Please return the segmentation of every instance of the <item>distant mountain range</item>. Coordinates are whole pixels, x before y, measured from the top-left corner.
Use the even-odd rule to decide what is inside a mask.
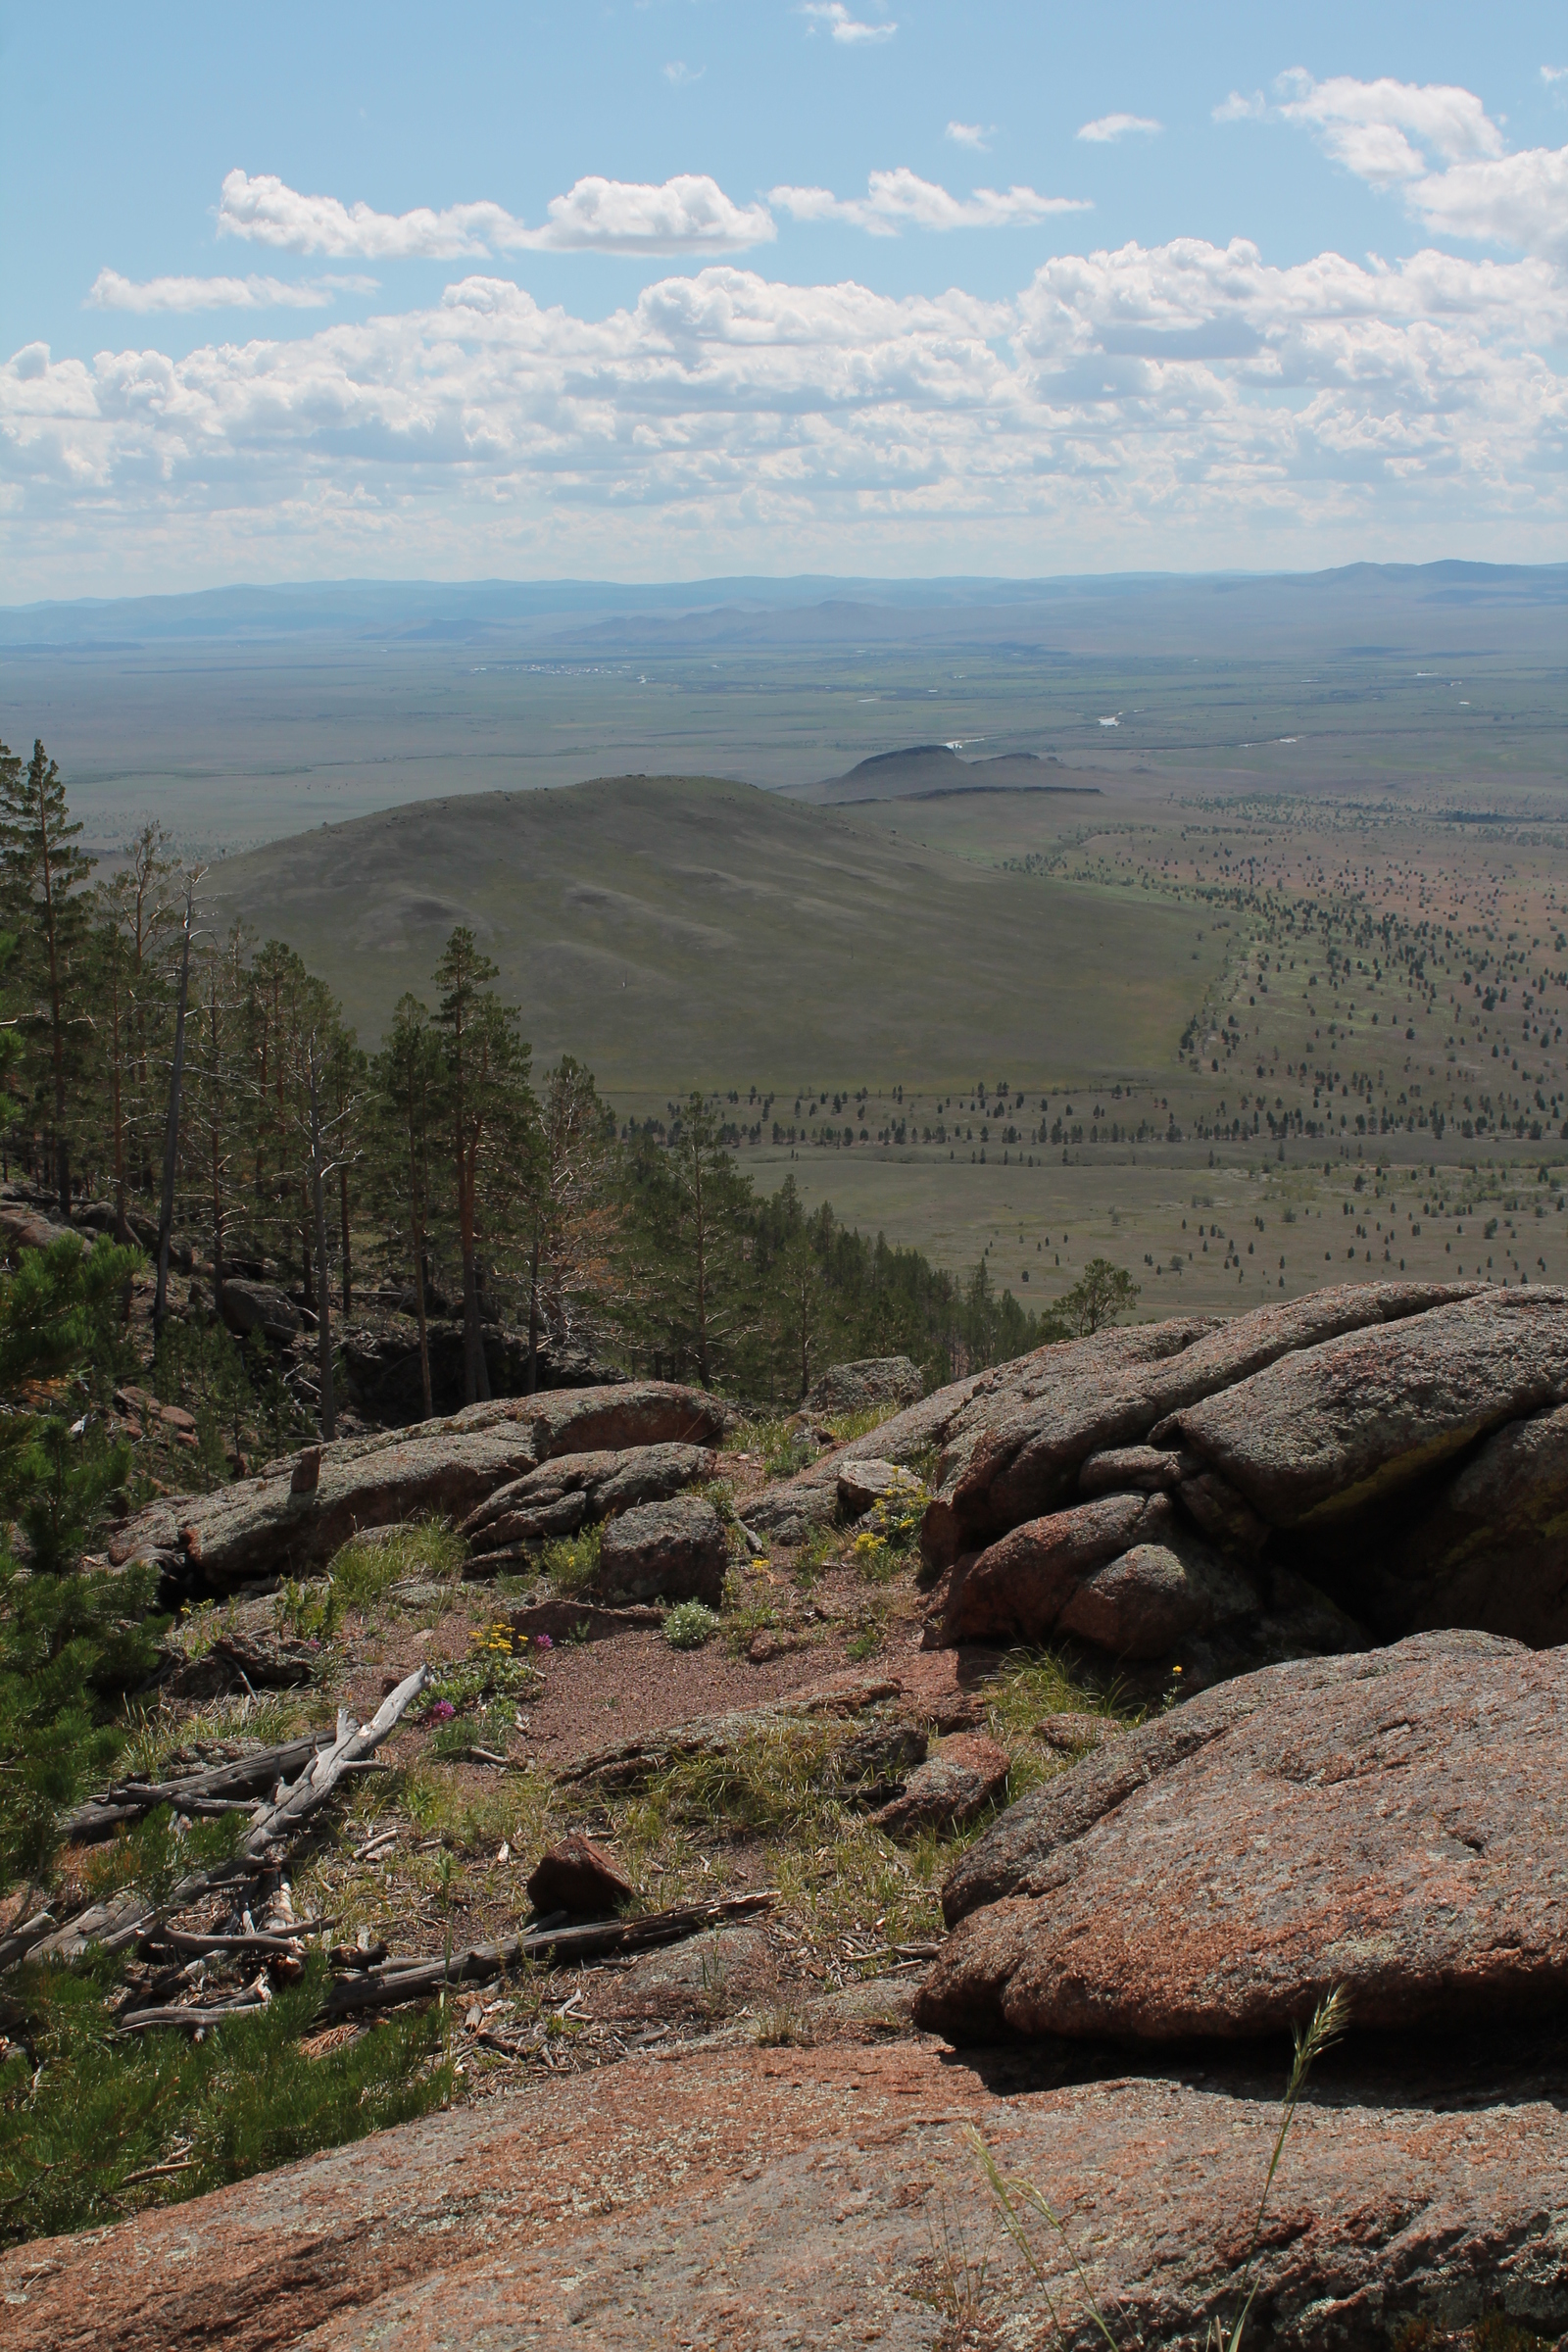
[[[232,586],[178,595],[78,600],[0,607],[0,648],[56,647],[99,651],[157,642],[338,638],[485,645],[552,641],[598,649],[692,650],[696,645],[833,641],[848,629],[868,639],[974,635],[996,640],[1003,614],[1013,613],[1030,635],[1048,620],[1074,639],[1084,627],[1166,631],[1224,625],[1250,634],[1263,624],[1371,605],[1526,609],[1568,605],[1568,565],[1529,566],[1444,562],[1420,565],[1362,564],[1315,573],[1117,574],[1035,578],[724,577],[683,583],[361,581]]]

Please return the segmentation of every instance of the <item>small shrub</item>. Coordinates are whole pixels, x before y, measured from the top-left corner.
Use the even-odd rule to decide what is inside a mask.
[[[694,1650],[703,1647],[716,1630],[719,1622],[717,1616],[702,1602],[688,1599],[671,1608],[665,1617],[662,1630],[665,1641],[673,1648],[679,1650]]]
[[[301,1640],[328,1640],[336,1630],[343,1613],[343,1596],[335,1583],[321,1578],[301,1582],[285,1580],[277,1610],[277,1623]]]

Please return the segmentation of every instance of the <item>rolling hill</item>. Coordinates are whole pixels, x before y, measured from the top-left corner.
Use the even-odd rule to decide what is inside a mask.
[[[793,1093],[802,1088],[970,1085],[1000,1076],[1024,1087],[1170,1070],[1179,1031],[1220,959],[1213,932],[1200,944],[1194,914],[1128,892],[1072,886],[980,866],[837,809],[808,807],[737,783],[706,777],[629,776],[545,792],[475,794],[416,804],[298,835],[222,862],[209,880],[220,921],[240,913],[264,936],[286,938],[338,992],[363,1040],[373,1043],[403,990],[430,997],[430,970],[452,926],[467,922],[498,965],[539,1059],[570,1051],[588,1061],[617,1103],[657,1102],[692,1084]]]
[[[868,757],[845,773],[809,785],[788,788],[790,798],[824,806],[846,807],[885,800],[924,801],[976,791],[1036,792],[1094,796],[1102,787],[1065,768],[1059,758],[1027,753],[995,755],[964,760],[950,745],[923,745]]]

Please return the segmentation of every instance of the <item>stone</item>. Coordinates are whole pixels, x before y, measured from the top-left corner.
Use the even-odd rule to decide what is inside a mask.
[[[316,1489],[303,1494],[292,1490],[303,1453],[268,1464],[260,1474],[201,1495],[163,1496],[117,1528],[108,1550],[113,1566],[144,1559],[164,1571],[177,1591],[224,1592],[240,1584],[322,1566],[352,1535],[432,1514],[464,1521],[487,1495],[556,1456],[676,1443],[710,1446],[720,1439],[733,1413],[722,1401],[674,1383],[629,1382],[619,1386],[490,1401],[444,1420],[321,1445]]]
[[[1172,1492],[1199,1467],[1194,1459],[1179,1452],[1144,1445],[1108,1449],[1089,1456],[1079,1468],[1078,1493],[1087,1499],[1116,1491]]]
[[[804,1400],[803,1410],[812,1415],[830,1415],[863,1411],[879,1405],[908,1406],[920,1400],[924,1385],[918,1368],[907,1356],[892,1356],[834,1365],[812,1388]]]
[[[1568,1405],[1509,1423],[1485,1442],[1437,1502],[1392,1548],[1368,1600],[1368,1613],[1381,1628],[1469,1625],[1510,1635],[1541,1647],[1568,1642]]]
[[[923,2029],[969,2040],[1009,2033],[1158,2041],[1275,2034],[1302,2021],[1331,1986],[1344,1986],[1356,2028],[1461,2030],[1501,2015],[1521,2024],[1559,2005],[1568,1977],[1568,1798],[1560,1764],[1568,1724],[1568,1651],[1536,1652],[1481,1633],[1417,1635],[1388,1649],[1275,1666],[1235,1680],[1125,1734],[1012,1805],[961,1859],[944,1887],[944,1914],[956,1931],[922,1988],[916,2014]]]
[[[608,1608],[582,1600],[553,1598],[511,1612],[510,1622],[514,1634],[536,1641],[542,1635],[554,1643],[563,1641],[592,1642],[612,1638],[620,1633],[658,1631],[663,1622],[661,1611],[647,1607]]]
[[[847,1520],[858,1519],[879,1502],[902,1497],[917,1503],[922,1492],[918,1479],[905,1466],[884,1459],[858,1457],[841,1462],[837,1472],[837,1496],[841,1514]]]
[[[302,1330],[302,1314],[282,1290],[272,1285],[237,1278],[223,1282],[219,1298],[220,1312],[227,1328],[241,1338],[259,1333],[264,1339],[284,1344],[290,1341]]]
[[[1091,1571],[1141,1543],[1158,1542],[1172,1527],[1172,1507],[1164,1495],[1113,1494],[1028,1522],[1010,1532],[954,1574],[943,1618],[943,1638],[947,1642],[1042,1642],[1050,1635],[1076,1588]]]
[[[1488,1289],[1393,1322],[1341,1335],[1291,1354],[1166,1418],[1153,1435],[1198,1453],[1271,1528],[1333,1527],[1396,1496],[1506,1422],[1568,1399],[1568,1296],[1558,1290]]]
[[[1095,1750],[1121,1734],[1124,1728],[1114,1717],[1060,1710],[1042,1719],[1034,1726],[1035,1736],[1045,1744],[1059,1753],[1076,1756]]]
[[[571,1918],[590,1920],[612,1917],[635,1894],[631,1882],[611,1856],[581,1833],[571,1833],[546,1851],[525,1884],[527,1894],[537,1916],[544,1917],[564,1911]]]
[[[1269,1365],[1345,1335],[1416,1317],[1479,1294],[1476,1287],[1407,1283],[1342,1285],[1226,1321],[1177,1318],[1162,1324],[1105,1329],[1087,1339],[1050,1346],[982,1382],[946,1421],[947,1453],[921,1544],[933,1565],[943,1566],[992,1536],[1060,1508],[1074,1491],[1082,1465],[1092,1454],[1151,1443],[1178,1447],[1189,1442],[1171,1417],[1249,1379]],[[1232,1480],[1252,1500],[1245,1481]]]
[[[691,1485],[714,1477],[720,1458],[710,1446],[664,1444],[557,1457],[495,1492],[466,1518],[461,1531],[476,1563],[493,1551],[532,1546],[647,1502],[667,1499]]]
[[[721,1602],[729,1553],[724,1527],[714,1507],[701,1496],[685,1494],[637,1506],[606,1525],[600,1552],[599,1584],[607,1597],[628,1600],[701,1600],[716,1608]]]
[[[1239,2273],[1279,2121],[1280,2050],[1222,2071],[1206,2052],[1197,2069],[1065,2082],[974,2066],[907,2036],[760,2049],[739,2034],[703,2040],[662,2064],[667,2041],[597,2070],[531,2071],[525,2097],[477,2098],[220,2189],[0,2255],[8,2352],[263,2352],[287,2344],[339,2352],[527,2343],[534,2352],[645,2352],[654,2345],[815,2347],[875,2341],[879,2352],[925,2352],[956,2338],[942,2304],[977,2282],[963,2256],[973,2249],[1014,2343],[1056,2343],[1044,2295],[1063,2311],[1073,2352],[1096,2342],[1073,2258],[1123,2344],[1196,2346],[1239,2318]],[[1258,2251],[1252,2328],[1272,2352],[1349,2352],[1396,2344],[1413,2321],[1454,2337],[1493,2313],[1551,2342],[1568,2324],[1566,2070],[1546,2055],[1489,2087],[1390,2076],[1303,2101],[1280,2164]],[[1035,2182],[1066,2218],[1066,2242],[1042,2226],[1031,2230],[1043,2284],[1004,2247],[962,2132],[980,2129],[1004,2172]],[[896,1985],[878,1981],[854,1991],[896,2008]]]
[[[1004,1792],[1010,1768],[1009,1757],[994,1740],[981,1734],[959,1734],[943,1741],[939,1749],[910,1773],[903,1792],[873,1816],[877,1826],[895,1838],[910,1838],[927,1831],[943,1837],[969,1825]]]
[[[304,1689],[320,1672],[323,1662],[320,1645],[275,1632],[235,1628],[219,1633],[203,1655],[181,1660],[159,1686],[163,1691],[178,1698],[204,1702],[221,1694],[249,1689]]]
[[[1163,1658],[1188,1637],[1256,1613],[1259,1597],[1253,1588],[1189,1540],[1178,1547],[1158,1543],[1141,1543],[1085,1576],[1056,1617],[1054,1632],[1088,1642],[1116,1658],[1139,1662]]]

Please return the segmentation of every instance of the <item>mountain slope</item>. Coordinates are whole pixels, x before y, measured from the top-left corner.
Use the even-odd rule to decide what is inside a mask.
[[[468,922],[499,966],[538,1056],[577,1053],[618,1100],[655,1101],[692,1083],[776,1090],[919,1082],[940,1085],[1161,1071],[1218,957],[1212,932],[1200,948],[1195,917],[1136,894],[1082,889],[976,865],[854,819],[718,779],[634,776],[545,792],[476,795],[413,805],[297,836],[222,863],[211,879],[222,920],[242,913],[262,936],[285,937],[337,990],[365,1041],[374,1040],[405,988],[430,999],[429,972],[453,924]]]

